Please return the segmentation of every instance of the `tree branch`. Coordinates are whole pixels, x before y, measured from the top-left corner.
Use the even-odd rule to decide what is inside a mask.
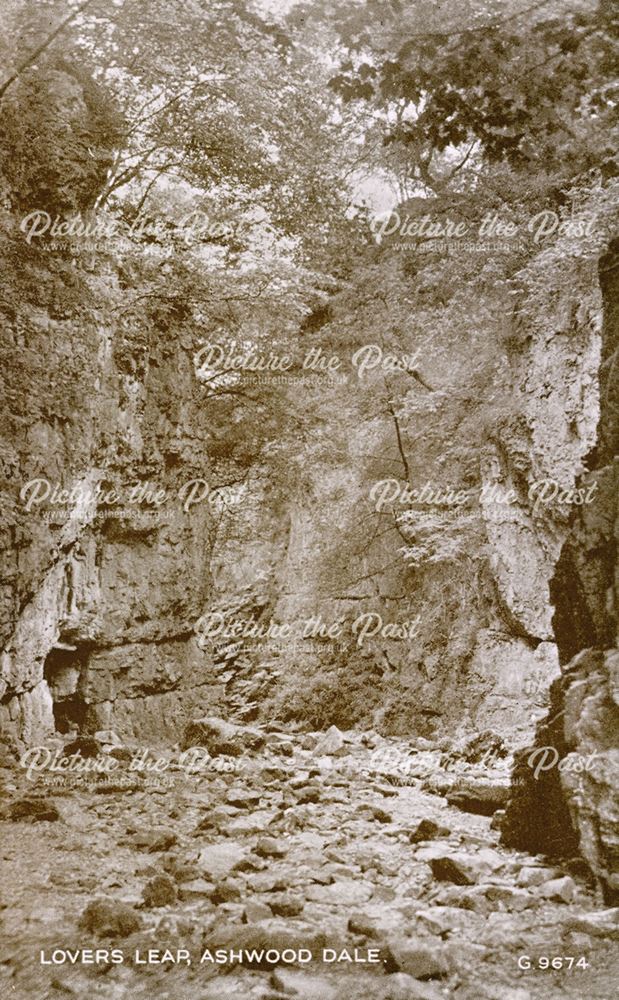
[[[391,405],[388,410],[392,417],[395,425],[398,448],[399,452],[405,472],[407,482],[410,484],[411,480],[410,474],[410,470],[403,445],[399,423],[395,410]]]
[[[87,8],[96,0],[84,0],[84,2],[66,18],[62,21],[54,31],[21,63],[15,71],[0,87],[0,101],[9,87],[9,86],[16,81],[19,77],[52,43],[59,34]]]

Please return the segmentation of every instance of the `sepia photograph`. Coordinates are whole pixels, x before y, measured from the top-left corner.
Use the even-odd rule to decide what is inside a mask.
[[[5,1000],[613,1000],[619,983],[619,7],[600,0],[0,0],[0,997]]]

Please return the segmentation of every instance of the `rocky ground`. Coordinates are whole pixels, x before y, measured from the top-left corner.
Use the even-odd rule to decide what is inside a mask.
[[[497,746],[475,763],[421,740],[384,739],[372,733],[295,734],[202,719],[188,727],[182,745],[166,751],[127,746],[112,733],[48,744],[50,754],[30,752],[31,774],[7,754],[4,759],[2,995],[20,1000],[91,998],[146,1000],[436,1000],[447,997],[490,1000],[611,999],[618,971],[619,910],[605,911],[576,859],[560,865],[499,847],[498,809],[505,801],[510,761]]]

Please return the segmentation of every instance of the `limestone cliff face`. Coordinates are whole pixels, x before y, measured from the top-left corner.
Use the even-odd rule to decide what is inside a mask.
[[[529,339],[513,365],[513,393],[521,405],[522,418],[506,423],[492,434],[481,458],[481,511],[490,545],[490,560],[499,595],[516,631],[533,640],[554,641],[548,586],[566,534],[572,495],[585,458],[595,443],[598,411],[597,369],[599,364],[601,297],[593,273],[590,287],[579,301],[570,293],[561,304],[549,308],[540,329],[532,322]],[[502,502],[502,498],[511,498],[513,502]]]
[[[617,794],[619,771],[619,701],[617,691],[619,656],[617,649],[617,542],[619,526],[619,413],[616,369],[619,344],[617,255],[619,246],[616,240],[600,261],[600,284],[604,298],[603,338],[600,371],[600,419],[596,444],[588,458],[588,469],[578,485],[592,489],[593,503],[581,507],[573,517],[570,532],[563,546],[552,581],[553,623],[562,666],[562,678],[554,685],[551,711],[538,728],[534,761],[548,767],[535,775],[529,751],[522,754],[515,772],[515,789],[504,832],[505,842],[526,849],[553,853],[580,850],[597,879],[608,903],[619,899],[617,872],[619,857],[619,802]],[[550,748],[542,761],[542,747]]]
[[[57,728],[65,732],[76,726],[91,731],[113,725],[121,731],[170,736],[190,708],[216,696],[204,653],[196,646],[192,629],[209,593],[212,511],[206,502],[187,505],[183,484],[206,475],[206,426],[196,389],[189,340],[146,314],[139,329],[123,327],[118,318],[126,294],[114,273],[101,274],[74,267],[63,257],[34,250],[25,254],[21,246],[20,267],[13,270],[10,309],[3,323],[6,410],[3,417],[2,486],[3,491],[2,656],[1,727],[26,742],[33,742]],[[10,241],[5,248],[5,267],[12,265]]]
[[[258,585],[269,591],[263,616],[287,622],[319,615],[327,626],[343,618],[341,641],[254,652],[250,673],[260,674],[269,656],[275,674],[262,710],[323,724],[367,722],[394,732],[442,733],[442,727],[495,728],[525,744],[547,703],[548,686],[560,674],[548,590],[569,529],[570,505],[536,501],[535,484],[547,481],[572,490],[596,436],[601,297],[595,280],[529,327],[510,357],[504,383],[518,402],[518,416],[496,421],[478,454],[478,487],[466,521],[474,526],[461,540],[466,558],[407,568],[400,555],[407,534],[377,532],[378,556],[358,526],[371,512],[366,454],[383,452],[390,427],[374,419],[360,423],[341,386],[333,397],[332,424],[310,439],[304,479],[293,468],[286,497],[269,494],[269,469],[262,468],[224,541],[216,541],[214,509],[207,501],[184,505],[183,486],[195,479],[210,480],[209,430],[192,361],[195,346],[183,317],[146,310],[138,322],[123,320],[128,297],[136,294],[115,266],[74,266],[61,255],[28,252],[8,239],[3,254],[14,276],[4,324],[6,399],[2,461],[4,499],[2,605],[3,613],[2,726],[28,743],[54,730],[116,728],[120,733],[174,740],[189,714],[221,703],[225,694],[213,665],[212,649],[196,641],[196,622],[210,610]],[[378,631],[360,646],[350,628],[362,613],[379,615],[382,626],[420,618],[420,630],[402,641]],[[408,455],[413,475],[434,479],[441,454],[418,437]],[[453,344],[453,357],[424,373],[436,385],[469,348]],[[385,563],[389,567],[376,581],[370,570]],[[468,454],[474,454],[479,442],[468,441]]]
[[[273,432],[289,476],[276,475],[252,437],[253,413],[207,410],[193,363],[200,325],[177,293],[165,259],[149,263],[145,245],[91,254],[28,243],[19,221],[35,204],[46,165],[25,159],[24,172],[1,178],[2,205],[0,257],[6,278],[2,300],[3,386],[0,531],[0,625],[3,647],[0,686],[0,725],[11,735],[31,744],[52,731],[109,729],[159,740],[174,739],[190,714],[220,704],[227,695],[211,649],[199,641],[198,621],[217,606],[285,622],[319,617],[325,628],[344,623],[331,644],[320,633],[312,645],[253,650],[244,668],[260,711],[315,725],[368,723],[389,732],[441,736],[444,730],[495,728],[525,744],[547,705],[548,686],[571,657],[588,647],[612,648],[615,632],[612,593],[615,471],[611,461],[617,432],[610,278],[601,281],[606,295],[604,352],[600,361],[602,297],[594,266],[584,258],[574,281],[549,291],[553,260],[540,253],[521,284],[530,291],[516,314],[507,288],[488,288],[478,313],[469,296],[466,320],[450,338],[432,328],[409,329],[389,300],[406,355],[420,354],[424,381],[377,388],[352,381],[304,390],[297,442],[278,409]],[[116,126],[112,113],[102,148],[92,157],[90,106],[83,84],[54,73],[54,115],[79,137],[82,187],[54,160],[54,190],[44,190],[59,213],[90,210],[102,185]],[[416,511],[406,523],[375,514],[369,488],[383,476],[471,489],[472,499],[464,512]],[[215,459],[224,466],[231,450],[228,433],[241,438],[252,481],[245,503],[223,535],[219,511],[206,500],[188,504],[188,487],[196,480],[215,486]],[[555,496],[572,492],[596,443],[600,370],[602,407],[597,456],[588,463],[602,499],[569,528],[573,505]],[[581,684],[570,697],[575,717],[593,711],[588,692]],[[362,614],[374,615],[374,632],[361,644],[354,625]],[[351,321],[350,292],[324,314]],[[338,334],[330,320],[311,336]],[[576,721],[569,732],[572,743],[583,740]],[[394,405],[404,401],[396,435]],[[554,579],[554,630],[549,587]],[[381,338],[373,320],[366,336]]]
[[[316,460],[307,464],[308,488],[297,490],[293,476],[287,500],[286,540],[271,566],[262,568],[278,580],[270,613],[275,621],[289,622],[321,615],[325,624],[343,620],[335,643],[297,645],[278,652],[279,681],[272,701],[264,709],[316,725],[365,723],[396,733],[429,736],[492,727],[522,746],[530,742],[537,722],[547,711],[549,686],[561,673],[552,623],[550,584],[568,531],[574,491],[597,432],[600,341],[602,299],[593,262],[584,271],[582,288],[568,288],[554,303],[544,298],[527,322],[502,371],[505,405],[483,441],[465,437],[475,423],[453,430],[474,465],[472,499],[453,529],[430,509],[433,541],[426,543],[424,519],[398,532],[387,514],[375,516],[369,495],[373,480],[366,456],[384,455],[391,471],[400,464],[389,418],[359,419],[351,396],[356,386],[333,388],[331,448],[315,448]],[[458,483],[461,470],[443,461],[443,452],[452,442],[436,436],[437,413],[417,415],[402,435],[411,486]],[[452,370],[462,371],[472,351],[469,344],[451,343],[450,356],[434,366],[432,357],[424,353],[423,375],[432,386],[441,386]],[[419,621],[419,629],[404,639],[379,629],[360,646],[351,635],[354,624],[363,613],[379,616],[382,624]],[[426,547],[432,559],[412,566],[401,557],[404,543]],[[454,553],[437,559],[431,545],[444,546],[451,530]],[[486,329],[486,341],[498,338],[497,330]],[[484,390],[489,397],[496,387],[488,384]]]
[[[500,726],[514,709],[509,696],[519,698],[520,736],[525,734],[544,711],[549,685],[560,675],[558,650],[552,625],[550,587],[569,528],[571,513],[588,495],[579,480],[586,457],[596,442],[599,401],[597,374],[600,358],[602,298],[593,264],[580,289],[567,289],[558,302],[541,301],[527,319],[512,365],[513,394],[520,407],[520,417],[501,421],[482,450],[480,466],[480,511],[486,534],[488,564],[495,588],[496,613],[503,625],[493,630],[491,644],[482,632],[476,659],[496,666],[496,689],[488,699],[499,711],[485,721]],[[522,697],[527,678],[534,678],[532,697]]]

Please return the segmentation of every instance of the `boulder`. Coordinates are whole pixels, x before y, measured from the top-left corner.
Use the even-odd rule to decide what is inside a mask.
[[[196,827],[196,831],[209,830],[215,830],[227,823],[229,819],[239,816],[239,812],[237,808],[229,805],[220,805],[209,810]]]
[[[508,783],[481,779],[476,780],[468,779],[458,781],[454,790],[447,794],[447,800],[449,804],[463,811],[479,815],[490,816],[506,805],[509,798],[509,788]]]
[[[442,837],[449,836],[451,832],[449,828],[441,825],[430,819],[422,819],[415,829],[409,833],[409,839],[411,843],[417,843]]]
[[[122,742],[118,735],[112,730],[102,730],[95,732],[94,739],[103,745],[112,745],[118,747],[122,746]]]
[[[176,901],[178,892],[176,884],[170,876],[166,874],[158,874],[145,885],[143,892],[143,898],[145,906],[155,908],[173,904]]]
[[[254,951],[258,952],[254,960],[242,962],[244,968],[271,969],[280,964],[276,956],[267,958],[267,952],[281,952],[286,949],[307,949],[317,954],[325,947],[337,947],[333,942],[333,935],[308,924],[300,923],[293,928],[288,923],[283,924],[274,919],[265,923],[237,924],[230,923],[217,925],[209,931],[208,948],[213,956],[217,949],[225,949],[231,952]],[[228,967],[239,963],[232,961]],[[222,995],[220,986],[218,995]],[[285,968],[289,967],[287,962]]]
[[[295,796],[298,804],[318,803],[321,798],[321,788],[317,785],[308,785],[295,791]]]
[[[179,898],[183,901],[188,901],[205,899],[210,898],[215,888],[214,884],[203,879],[193,879],[181,884],[178,890]]]
[[[60,813],[54,804],[43,799],[33,798],[24,798],[11,803],[8,809],[8,818],[14,821],[34,822],[45,821],[53,822],[60,820]]]
[[[314,755],[318,756],[327,755],[333,755],[344,750],[344,737],[340,730],[333,724],[318,740],[314,748]]]
[[[424,980],[442,978],[449,974],[450,966],[445,948],[433,942],[427,942],[422,939],[415,940],[403,939],[390,939],[381,952],[387,973],[402,972],[416,979]]]
[[[289,844],[285,841],[270,837],[261,837],[258,841],[255,848],[255,852],[259,857],[270,858],[282,858],[289,852]]]
[[[500,903],[503,908],[509,911],[516,912],[520,912],[535,904],[535,897],[523,889],[519,889],[506,885],[491,884],[493,885],[483,886],[485,898],[494,903]]]
[[[266,893],[286,891],[289,887],[289,880],[281,876],[276,876],[268,872],[264,872],[249,876],[247,879],[247,885],[253,891],[259,893]]]
[[[232,841],[227,841],[222,843],[212,844],[204,848],[200,853],[197,864],[200,873],[215,881],[219,881],[231,874],[248,853],[246,848]]]
[[[139,916],[133,908],[121,902],[107,899],[96,899],[89,903],[82,914],[79,923],[84,930],[99,936],[119,939],[127,937],[141,928],[142,922]]]
[[[463,887],[463,886],[450,885],[441,887],[439,891],[432,894],[431,900],[441,908],[454,907],[486,915],[492,910],[496,909],[485,896],[486,887],[482,886]]]
[[[558,901],[568,903],[572,901],[574,897],[576,889],[575,883],[569,875],[564,877],[551,880],[541,885],[538,891],[540,895],[544,898]]]
[[[396,897],[396,891],[390,886],[379,885],[374,887],[371,897],[371,902],[392,902]]]
[[[283,967],[272,973],[271,983],[274,988],[287,996],[297,997],[301,1000],[336,1000],[338,992],[335,986],[324,976],[303,970],[294,970]]]
[[[242,918],[244,923],[256,923],[261,921],[270,919],[273,915],[272,911],[269,905],[259,900],[248,900],[245,905]]]
[[[257,810],[239,816],[231,821],[225,828],[225,834],[229,837],[234,837],[258,834],[266,831],[277,815],[276,810]]]
[[[181,743],[181,749],[186,750],[195,746],[205,747],[211,755],[225,754],[236,757],[248,752],[260,750],[265,745],[265,735],[258,730],[234,724],[217,717],[205,717],[193,720],[185,728]]]
[[[393,818],[391,814],[387,812],[380,807],[370,803],[361,803],[356,810],[356,815],[366,816],[370,819],[383,823],[389,823],[393,822]]]
[[[226,798],[226,803],[239,808],[248,809],[253,807],[259,804],[261,796],[258,791],[250,790],[242,786],[234,786],[227,791]]]
[[[213,903],[217,905],[232,902],[238,902],[241,898],[241,885],[233,880],[224,880],[217,885],[212,892],[210,898]]]
[[[530,866],[524,866],[518,873],[516,879],[517,885],[521,887],[531,887],[538,886],[554,878],[556,873],[554,869]]]
[[[377,937],[379,933],[376,921],[372,918],[360,913],[351,916],[348,921],[348,930],[352,933],[372,938]]]
[[[573,915],[568,918],[564,926],[568,929],[594,937],[607,938],[613,940],[619,940],[619,906],[601,911],[584,913],[580,915]]]
[[[473,855],[461,852],[430,858],[429,862],[434,878],[441,881],[451,882],[457,885],[472,885],[478,882],[482,876],[501,867],[502,859],[489,850],[482,850]]]
[[[156,853],[166,851],[176,843],[177,838],[174,832],[164,828],[152,828],[154,829],[141,831],[130,836],[128,843],[137,850],[142,850],[151,853]]]
[[[275,915],[285,917],[293,917],[298,915],[304,910],[304,900],[300,897],[292,895],[288,893],[272,894],[269,898],[269,906]]]
[[[328,885],[313,885],[307,888],[305,895],[308,901],[339,906],[347,906],[367,902],[372,894],[372,885],[354,880],[341,880]]]

